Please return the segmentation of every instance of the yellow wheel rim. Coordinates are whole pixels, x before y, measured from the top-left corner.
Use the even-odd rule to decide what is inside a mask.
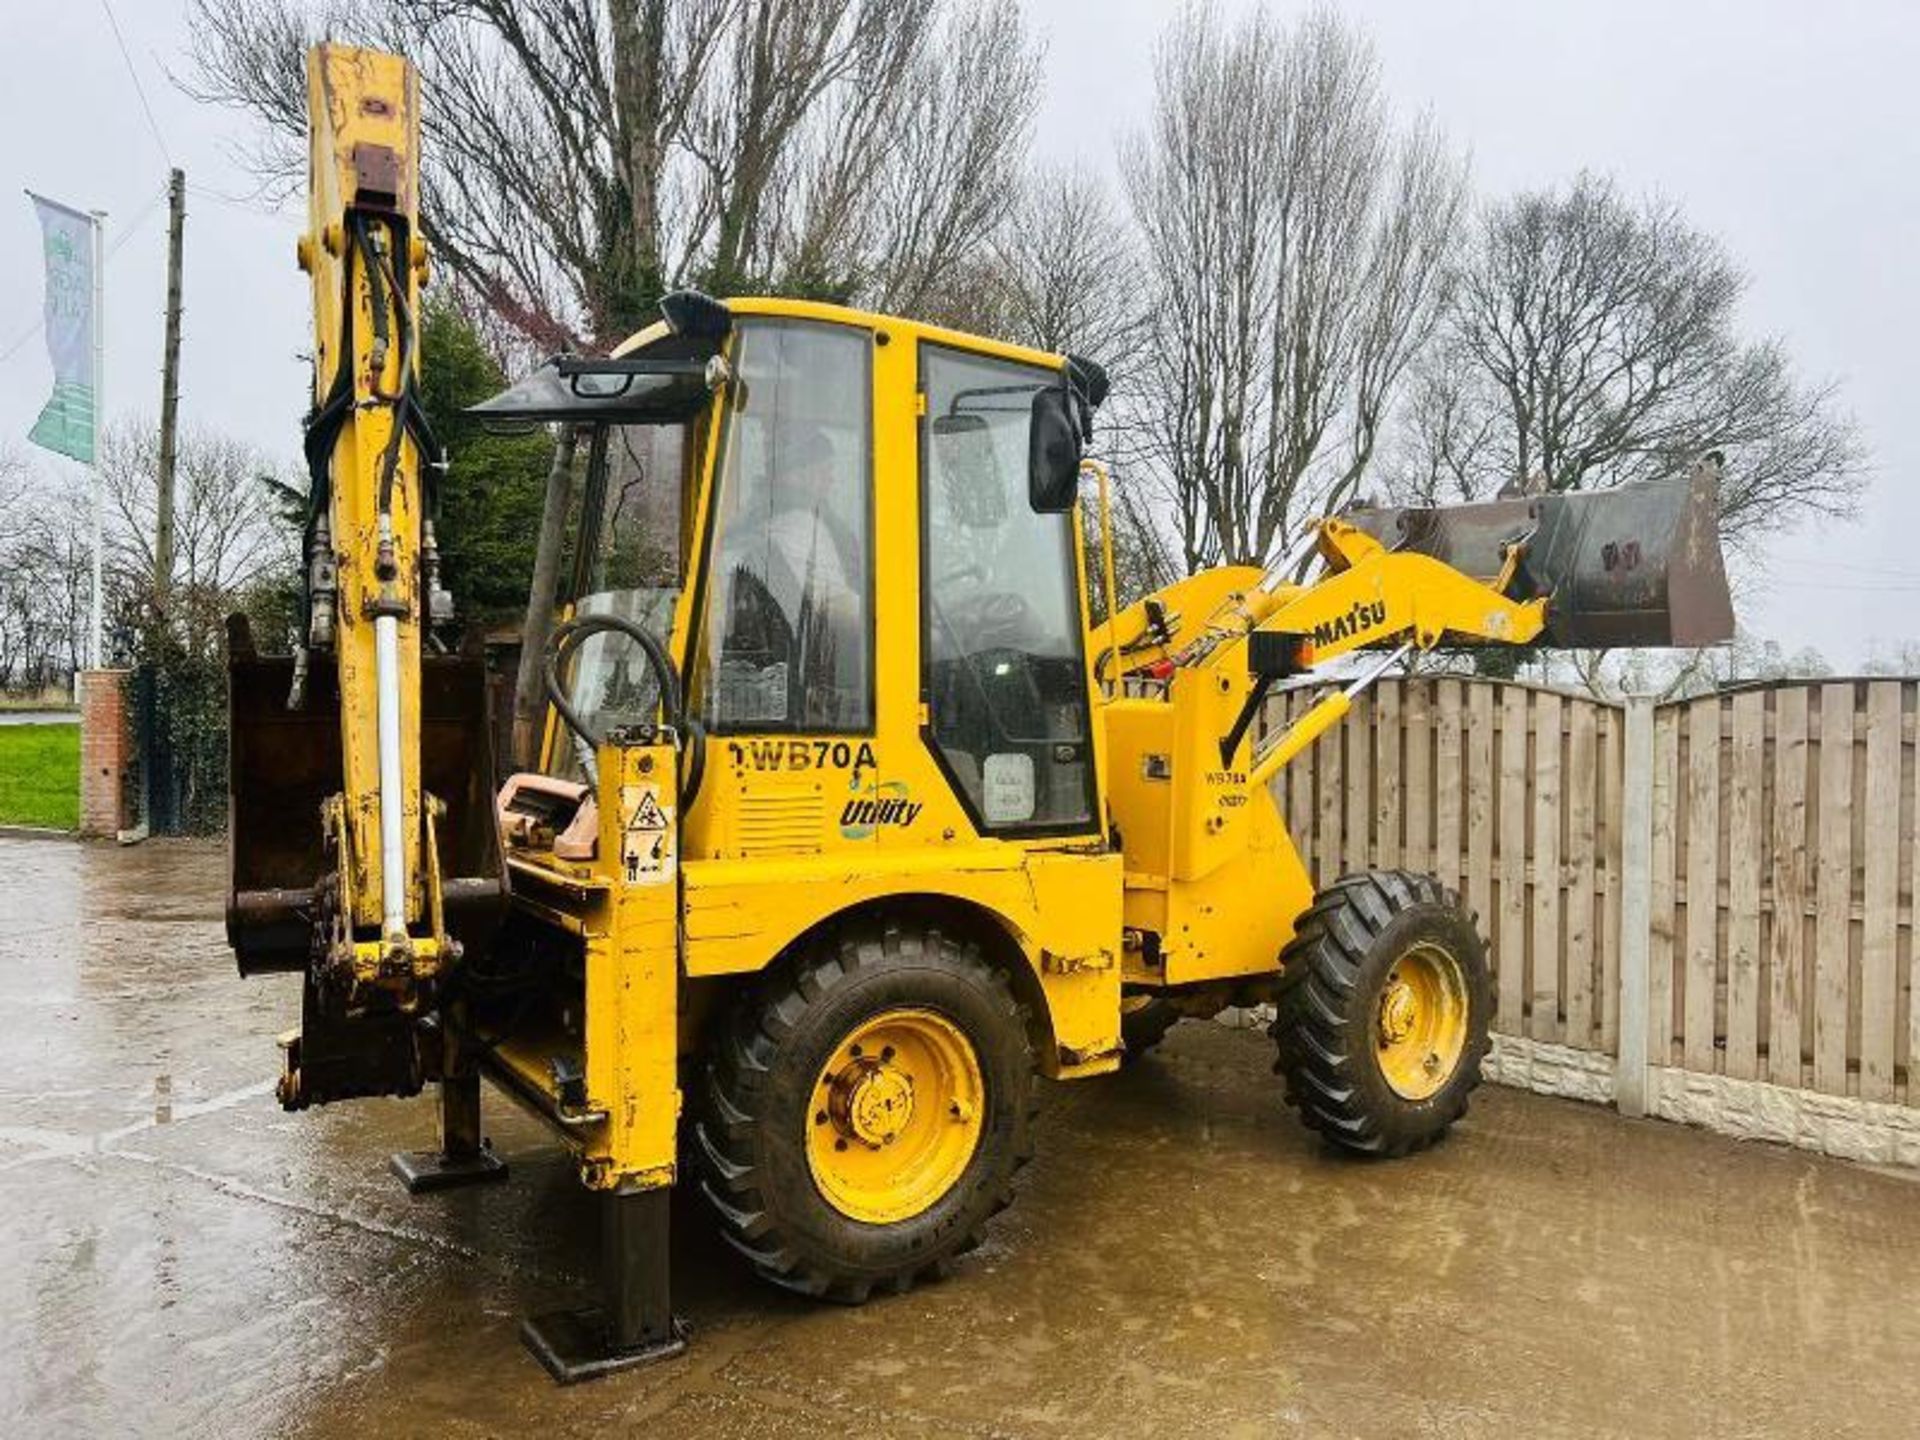
[[[1464,972],[1458,960],[1446,950],[1431,944],[1419,944],[1407,951],[1390,968],[1376,1008],[1377,1054],[1382,1073],[1393,1090],[1404,1099],[1419,1101],[1433,1096],[1452,1078],[1465,1048],[1469,1022],[1469,1005]]]
[[[964,1033],[947,1018],[931,1011],[901,1008],[871,1016],[843,1038],[818,1074],[807,1116],[807,1157],[816,1188],[837,1211],[856,1221],[883,1225],[908,1219],[930,1209],[957,1184],[977,1149],[984,1121],[985,1084],[975,1049]]]

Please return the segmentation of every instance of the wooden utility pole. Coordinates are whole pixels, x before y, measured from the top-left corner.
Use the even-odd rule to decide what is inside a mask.
[[[184,226],[184,171],[176,167],[170,170],[169,197],[168,268],[157,484],[157,520],[154,551],[154,597],[156,608],[164,610],[169,593],[174,549],[174,504],[179,386],[179,361],[182,303],[182,261]]]

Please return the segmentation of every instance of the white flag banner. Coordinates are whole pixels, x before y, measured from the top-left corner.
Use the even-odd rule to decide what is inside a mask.
[[[94,218],[28,191],[42,227],[45,270],[44,334],[54,374],[54,390],[28,435],[33,443],[88,464],[94,460],[97,377],[94,372]]]

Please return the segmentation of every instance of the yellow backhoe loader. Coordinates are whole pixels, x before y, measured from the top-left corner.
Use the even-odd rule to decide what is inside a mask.
[[[311,213],[298,255],[312,282],[316,330],[303,640],[291,657],[266,657],[233,625],[230,937],[243,973],[299,973],[303,1003],[278,1093],[288,1108],[440,1087],[442,1149],[393,1161],[415,1191],[504,1175],[480,1127],[480,1077],[551,1125],[606,1208],[604,1303],[525,1322],[526,1342],[557,1377],[572,1380],[675,1352],[685,1343],[667,1287],[668,1187],[697,1184],[731,1244],[775,1285],[848,1302],[939,1274],[976,1241],[1030,1153],[1035,1082],[1106,1075],[1179,1015],[1271,1000],[1287,1098],[1334,1146],[1393,1156],[1432,1142],[1464,1111],[1488,1042],[1487,957],[1473,916],[1431,878],[1395,871],[1349,875],[1316,894],[1271,798],[1270,783],[1386,668],[1434,646],[1711,643],[1732,629],[1710,478],[1439,510],[1355,511],[1312,528],[1317,565],[1210,569],[1092,623],[1078,498],[1105,378],[1096,363],[829,304],[668,294],[657,322],[604,358],[558,357],[477,411],[506,423],[554,425],[585,444],[581,494],[555,469],[523,642],[522,752],[495,769],[508,689],[456,642],[437,572],[436,495],[454,485],[419,407],[418,89],[402,59],[326,45],[310,54]],[[1344,685],[1256,749],[1262,698],[1344,655]]]

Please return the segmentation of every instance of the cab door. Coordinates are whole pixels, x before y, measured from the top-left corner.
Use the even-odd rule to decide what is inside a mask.
[[[1028,500],[1029,429],[1035,394],[1061,386],[1059,371],[924,341],[918,355],[924,412],[921,422],[921,503],[923,522],[922,684],[926,719],[922,737],[978,835],[1013,839],[1100,833],[1074,514],[1035,512]]]
[[[872,332],[860,326],[800,318],[757,316],[742,319],[735,332],[734,373],[715,472],[706,553],[695,603],[691,695],[708,734],[709,777],[693,839],[703,853],[719,860],[810,853],[847,841],[839,822],[848,792],[875,763],[876,683]]]

